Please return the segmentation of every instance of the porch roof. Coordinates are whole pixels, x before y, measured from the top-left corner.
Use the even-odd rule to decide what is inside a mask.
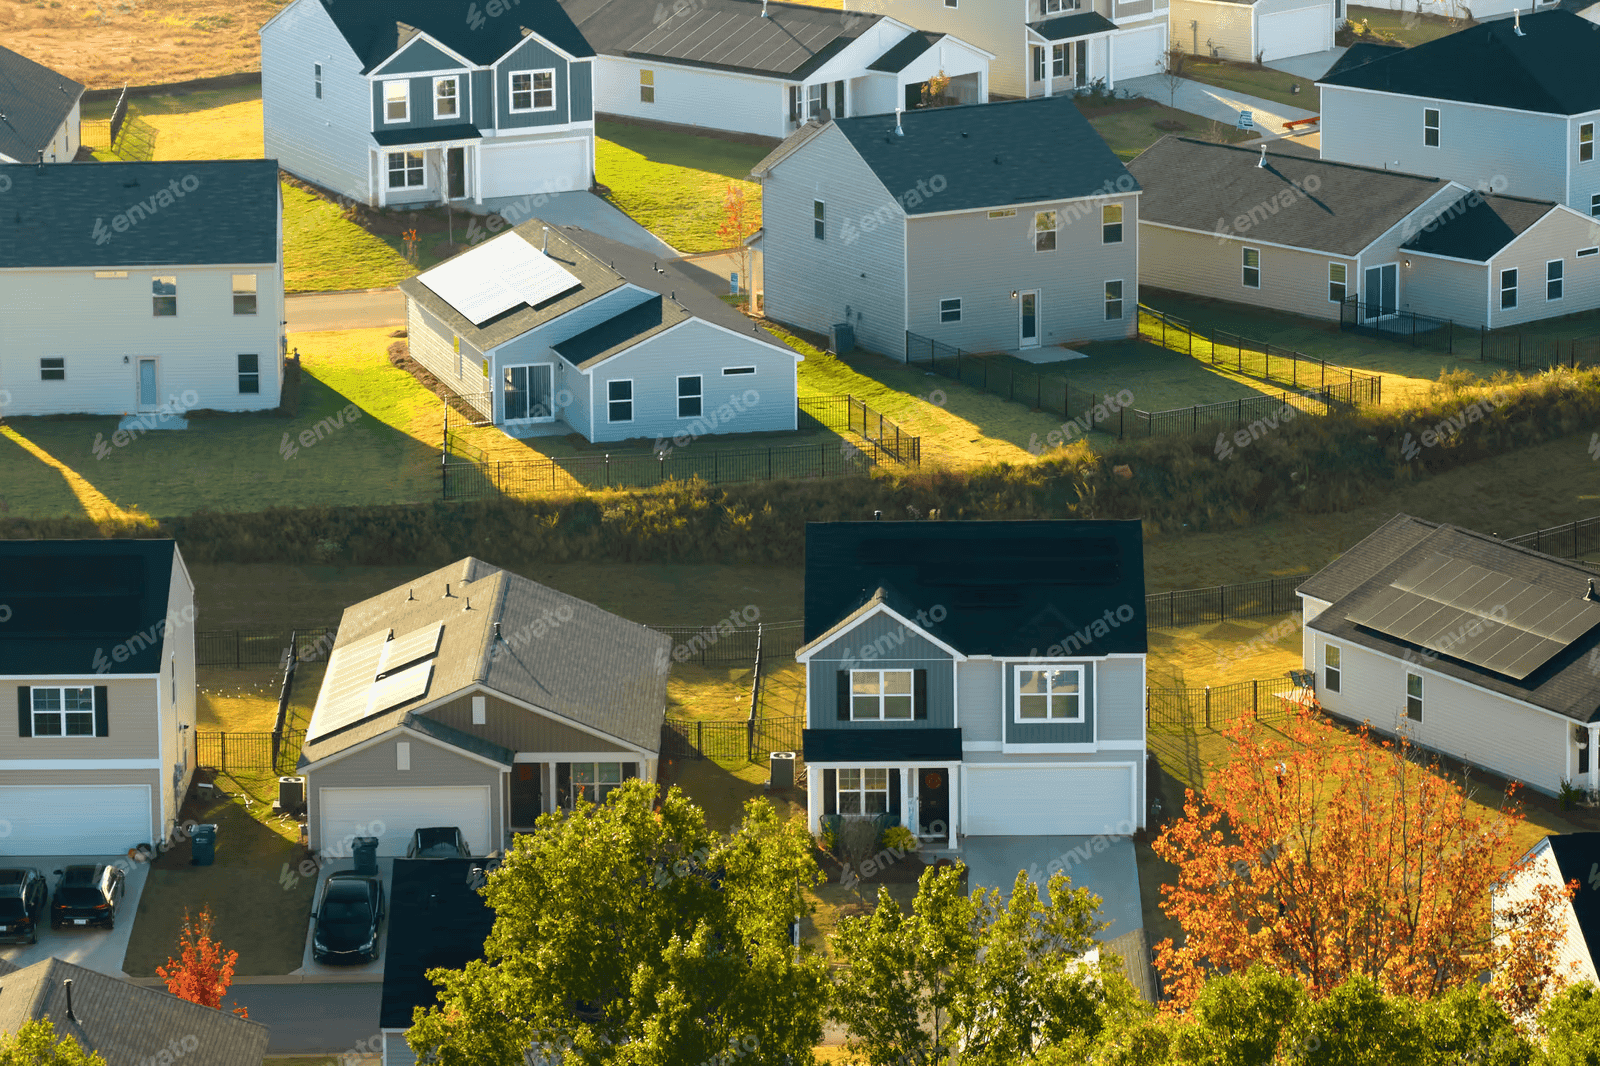
[[[941,762],[959,762],[962,758],[961,729],[909,728],[902,725],[886,728],[806,729],[802,734],[803,757],[807,763],[822,762],[879,761],[898,759]]]
[[[377,144],[382,147],[394,147],[462,141],[481,140],[481,131],[470,122],[450,125],[409,129],[374,131],[372,135]]]
[[[1029,24],[1029,28],[1049,42],[1057,42],[1115,32],[1117,25],[1101,14],[1090,11],[1060,17]]]

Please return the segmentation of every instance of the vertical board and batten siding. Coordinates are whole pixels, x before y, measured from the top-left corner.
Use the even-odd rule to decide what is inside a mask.
[[[708,434],[794,431],[797,421],[796,363],[789,351],[750,336],[730,333],[698,319],[692,319],[614,355],[586,372],[594,380],[594,395],[604,402],[608,379],[631,379],[633,383],[633,420],[627,423],[609,423],[605,406],[599,407],[592,441],[599,442],[644,437],[669,439],[682,434]],[[688,417],[678,416],[677,377],[696,374],[702,377],[701,415]],[[756,364],[761,385],[750,384],[748,377],[723,378],[721,367]],[[730,397],[737,398],[743,410],[732,407]],[[752,403],[747,395],[752,390],[758,394]]]
[[[494,126],[502,131],[529,130],[544,126],[561,125],[574,121],[572,103],[573,90],[569,89],[568,61],[536,36],[531,36],[495,65],[496,84]],[[510,77],[513,72],[538,70],[554,70],[555,106],[554,110],[517,113],[510,111]],[[579,80],[576,64],[572,64],[573,81]],[[583,64],[586,78],[589,64]]]
[[[281,381],[282,276],[277,263],[195,267],[164,266],[127,268],[128,278],[96,279],[95,268],[0,270],[0,321],[5,322],[5,347],[0,352],[0,388],[11,393],[6,415],[115,414],[138,411],[139,357],[156,357],[159,402],[179,404],[186,390],[199,396],[192,408],[226,411],[267,410],[278,406]],[[151,284],[155,275],[178,278],[178,315],[165,318],[153,315]],[[232,274],[256,274],[259,295],[256,315],[233,315]],[[239,393],[237,356],[258,355],[260,394]],[[115,261],[125,240],[128,254],[137,255],[138,225],[103,248],[108,260]],[[65,380],[41,380],[40,358],[65,358]],[[40,308],[72,307],[71,329],[64,329],[60,314],[42,312]],[[160,225],[160,213],[140,224]]]
[[[1002,715],[1005,744],[1010,745],[1041,744],[1090,744],[1096,740],[1096,679],[1099,663],[1066,660],[1050,664],[1003,662]],[[1061,667],[1077,667],[1082,669],[1082,684],[1079,698],[1084,720],[1080,723],[1023,723],[1015,720],[1016,676],[1018,667],[1037,670]]]
[[[1404,274],[1404,308],[1421,315],[1450,320],[1458,325],[1480,328],[1485,327],[1490,289],[1490,273],[1487,265],[1417,255],[1411,258],[1412,269],[1400,271]],[[1498,291],[1493,296],[1498,301]]]
[[[1025,22],[1037,19],[1037,1],[1025,8],[1021,0],[961,0],[955,9],[948,6],[947,0],[894,0],[892,14],[898,21],[925,31],[951,34],[995,55],[991,68],[990,84],[992,93],[1013,97],[1023,97],[1026,91],[1024,79],[1027,60]],[[884,10],[873,0],[845,0],[845,8],[859,13],[868,14]]]
[[[458,88],[458,115],[434,118],[434,75],[401,79],[374,77],[372,81],[373,107],[373,130],[383,132],[418,130],[423,131],[459,125],[469,121],[466,96],[469,79],[467,70],[451,71],[461,79]],[[404,122],[388,121],[385,116],[384,103],[384,84],[396,80],[405,80],[410,86],[410,103],[408,120]]]
[[[1099,669],[1097,741],[1141,741],[1145,734],[1145,660],[1132,658],[1112,658],[1099,662]]]
[[[1490,770],[1548,794],[1555,794],[1565,773],[1572,724],[1555,715],[1539,711],[1430,670],[1427,666],[1403,663],[1346,641],[1331,640],[1319,631],[1311,643],[1312,661],[1318,665],[1317,699],[1325,711],[1355,722],[1370,721],[1374,730],[1391,735],[1401,728],[1418,745]],[[1423,722],[1412,722],[1406,716],[1406,673],[1423,675],[1424,701]],[[1341,649],[1341,680],[1339,693],[1328,691],[1321,665],[1324,645],[1331,643]]]
[[[1356,259],[1251,243],[1247,235],[1219,240],[1215,235],[1176,230],[1152,224],[1140,225],[1140,257],[1141,281],[1144,285],[1278,310],[1338,322],[1341,306],[1329,299],[1328,264],[1342,261],[1347,267],[1347,292],[1357,292]],[[1242,260],[1244,247],[1260,249],[1260,288],[1248,288],[1242,284]],[[1315,206],[1299,203],[1285,210],[1315,210]],[[1234,219],[1226,220],[1231,230]]]
[[[1038,290],[1037,330],[1041,348],[1082,340],[1121,339],[1137,332],[1137,196],[1123,195],[1109,198],[1024,206],[1009,218],[989,219],[986,210],[926,218],[913,216],[909,222],[907,254],[911,265],[908,330],[969,351],[1011,350],[1020,347],[1020,300],[1011,299],[1012,291]],[[1057,246],[1054,251],[1036,252],[1034,239],[1035,213],[1041,210],[1057,211]],[[1102,207],[1115,204],[1123,207],[1123,240],[1115,245],[1102,244]],[[1105,280],[1123,281],[1122,318],[1108,321],[1105,316]],[[961,298],[962,321],[950,323],[940,321],[940,301]],[[926,202],[937,211],[936,194]],[[962,269],[951,271],[949,264],[958,262]]]
[[[492,840],[504,840],[504,805],[501,786],[503,771],[418,735],[397,733],[385,737],[368,747],[307,773],[308,824],[312,851],[321,848],[320,790],[324,788],[422,788],[432,786],[486,786],[489,790]],[[397,770],[396,743],[410,743],[410,770]]]
[[[955,727],[955,664],[949,653],[886,614],[878,614],[863,620],[814,651],[807,668],[813,728],[843,729],[882,728],[909,729],[947,729]],[[840,720],[837,705],[837,674],[840,669],[927,670],[927,719],[890,722]]]
[[[460,61],[421,36],[417,36],[369,73],[375,79],[388,79],[400,75],[447,71],[452,72],[465,70]]]
[[[964,746],[975,742],[996,744],[1002,741],[1002,664],[992,660],[969,660],[957,664],[958,715]]]
[[[482,130],[494,126],[494,79],[493,70],[472,70],[469,76],[470,93],[468,97],[467,105],[464,109],[467,119]],[[468,180],[472,179],[469,173]]]
[[[769,318],[826,334],[836,322],[854,325],[858,346],[892,356],[904,352],[906,247],[903,210],[836,127],[831,125],[818,132],[808,144],[775,167],[763,183],[763,246],[766,277],[765,302]],[[813,201],[822,200],[826,206],[825,240],[814,238]],[[871,233],[861,226],[866,217],[875,220]],[[847,221],[856,239],[846,241]]]
[[[491,381],[483,373],[483,354],[466,340],[462,339],[459,360],[455,348],[456,334],[414,299],[407,298],[408,354],[459,395],[472,398],[476,407],[476,398],[491,391]],[[481,412],[487,417],[492,417],[493,410]]]
[[[788,133],[786,85],[779,79],[735,72],[681,67],[662,60],[599,56],[595,61],[597,79],[595,109],[602,114],[614,115],[780,138]],[[654,75],[654,103],[641,101],[640,72],[648,70]]]
[[[1579,217],[1558,208],[1545,215],[1492,260],[1488,274],[1493,327],[1502,328],[1593,309],[1600,306],[1600,255],[1577,260],[1576,250],[1600,245],[1600,235],[1592,219]],[[1502,269],[1518,269],[1518,307],[1503,311],[1499,305],[1499,279]],[[1546,273],[1547,261],[1562,259],[1564,276],[1560,300],[1547,300]]]
[[[1216,57],[1241,62],[1253,62],[1255,45],[1255,15],[1251,5],[1217,0],[1172,0],[1170,14],[1173,36],[1190,55],[1210,56],[1214,50]]]
[[[5,692],[0,717],[0,738],[6,750],[21,758],[46,760],[159,759],[162,754],[158,724],[156,680],[95,673],[88,662],[83,676],[66,680],[58,677],[33,679],[25,676],[7,678],[1,689]],[[20,737],[20,687],[107,687],[107,737]],[[53,771],[60,783],[74,783],[81,772]],[[94,771],[96,781],[102,771]]]
[[[594,81],[596,73],[595,64],[593,60],[571,62],[569,70],[569,82],[571,93],[569,108],[569,121],[576,123],[592,123],[594,119],[594,102],[595,92]]]
[[[485,694],[485,724],[475,726],[472,719],[472,693],[431,708],[424,717],[467,734],[497,744],[514,752],[535,754],[572,752],[585,753],[616,752],[631,759],[640,758],[635,751],[542,714],[523,708],[491,694]],[[505,634],[513,649],[520,647],[524,638],[514,632]]]
[[[265,158],[275,158],[282,169],[336,192],[365,202],[375,202],[376,187],[371,184],[370,133],[374,126],[368,78],[361,74],[361,65],[319,1],[299,0],[261,30],[261,60]],[[323,66],[323,98],[315,96],[314,65]]]

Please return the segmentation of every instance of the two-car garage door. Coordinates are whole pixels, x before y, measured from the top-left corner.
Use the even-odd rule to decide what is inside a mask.
[[[451,786],[406,788],[320,788],[317,793],[320,823],[320,849],[331,854],[348,854],[351,837],[376,835],[379,841],[379,856],[404,856],[414,829],[437,826],[458,826],[473,855],[485,855],[498,847],[491,839],[489,786]]]
[[[967,765],[964,770],[964,834],[1016,836],[1127,834],[1138,824],[1135,811],[1135,767],[1131,764],[1026,767]]]
[[[98,786],[0,786],[0,855],[80,855],[87,856],[120,854],[140,843],[152,843],[151,789],[149,785],[106,785]]]
[[[1128,79],[1153,75],[1162,69],[1167,37],[1165,22],[1143,29],[1131,30],[1116,34],[1109,39],[1112,51],[1111,57],[1112,81],[1119,83]]]

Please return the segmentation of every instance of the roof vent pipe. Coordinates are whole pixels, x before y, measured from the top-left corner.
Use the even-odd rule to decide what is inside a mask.
[[[549,238],[549,230],[548,227],[544,230],[543,237],[543,248],[542,250],[544,254],[548,254]]]
[[[414,590],[412,589],[408,589],[408,593],[407,602],[411,602],[415,601]]]
[[[443,598],[453,598],[450,589],[450,584],[446,583],[444,591]]]
[[[76,1022],[79,1021],[74,1012],[73,1005],[73,983],[72,979],[63,979],[63,987],[66,999],[66,1014],[68,1018]]]
[[[493,623],[493,634],[494,640],[498,641],[503,639],[501,635],[501,623],[497,621]]]
[[[1514,10],[1514,33],[1518,36],[1523,36],[1525,35],[1520,27],[1520,8]]]
[[[765,18],[769,17],[767,7],[767,0],[762,0],[762,8],[761,17]]]
[[[1585,598],[1588,602],[1600,602],[1600,594],[1597,594],[1595,578],[1589,578]]]

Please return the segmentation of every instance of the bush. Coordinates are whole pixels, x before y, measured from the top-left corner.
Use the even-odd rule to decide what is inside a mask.
[[[881,844],[885,848],[892,849],[902,852],[910,852],[918,850],[920,843],[914,834],[907,828],[903,826],[892,826],[884,831]]]

